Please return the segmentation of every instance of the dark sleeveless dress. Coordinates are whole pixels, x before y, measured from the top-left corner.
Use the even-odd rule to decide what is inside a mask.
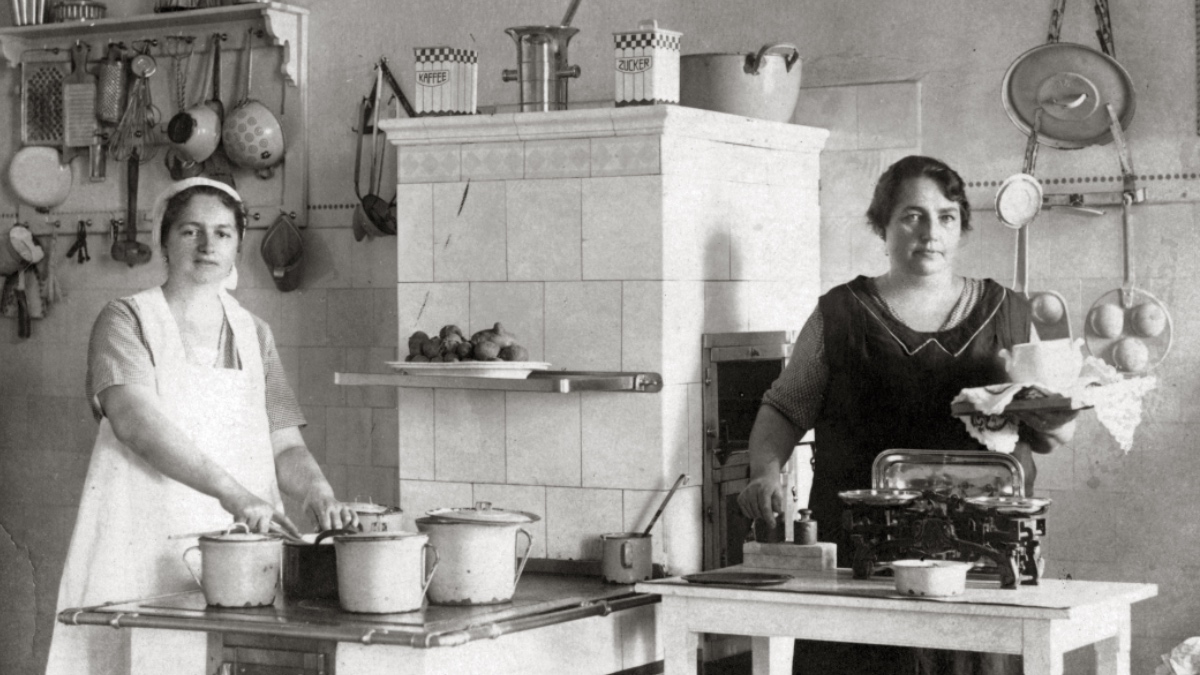
[[[988,279],[980,300],[965,320],[952,329],[935,332],[916,332],[893,318],[870,291],[871,280],[862,276],[832,289],[818,300],[824,326],[824,349],[830,375],[821,412],[815,428],[814,474],[808,507],[819,524],[820,539],[838,544],[838,567],[849,567],[853,551],[848,536],[842,531],[841,518],[844,505],[837,497],[838,491],[871,488],[871,464],[881,451],[899,448],[965,450],[985,450],[966,431],[961,421],[950,414],[950,401],[963,389],[1004,381],[1006,377],[997,352],[1030,339],[1029,301]],[[794,673],[846,674],[915,673],[915,651],[907,648],[797,640],[794,662]]]

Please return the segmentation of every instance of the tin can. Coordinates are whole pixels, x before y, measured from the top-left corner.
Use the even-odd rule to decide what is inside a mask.
[[[680,40],[682,33],[659,28],[656,20],[649,20],[640,22],[638,31],[614,33],[615,49],[615,104],[619,107],[633,105],[647,105],[679,102],[680,58]]]
[[[477,68],[478,58],[475,50],[439,46],[415,48],[415,72],[416,94],[413,103],[417,116],[463,115],[475,114],[477,106]]]

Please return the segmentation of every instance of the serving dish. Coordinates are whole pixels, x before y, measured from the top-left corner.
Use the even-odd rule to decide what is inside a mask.
[[[1021,497],[1001,497],[981,496],[979,497],[969,497],[964,500],[967,504],[980,509],[1008,515],[1026,515],[1039,513],[1051,504],[1051,500],[1047,498]]]
[[[750,572],[706,572],[686,575],[681,578],[690,583],[703,584],[714,584],[748,586],[765,586],[782,584],[793,578],[792,575]]]
[[[399,374],[421,376],[485,377],[503,379],[524,379],[535,370],[549,370],[550,364],[545,362],[489,361],[475,361],[444,363],[426,362],[394,362],[390,361],[386,364]]]
[[[921,496],[920,491],[889,488],[879,488],[875,489],[864,489],[844,491],[837,493],[844,502],[852,504],[862,504],[880,506],[895,506],[908,504]]]

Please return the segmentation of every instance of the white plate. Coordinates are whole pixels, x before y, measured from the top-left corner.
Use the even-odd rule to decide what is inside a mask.
[[[486,377],[504,379],[525,379],[533,370],[548,370],[551,364],[544,362],[473,361],[447,363],[435,362],[386,362],[398,374],[425,376],[441,376]]]

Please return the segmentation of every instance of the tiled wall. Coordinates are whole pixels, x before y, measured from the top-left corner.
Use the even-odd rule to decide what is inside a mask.
[[[690,475],[692,485],[677,492],[656,532],[656,560],[684,572],[700,567],[700,335],[706,332],[780,329],[813,308],[818,284],[818,154],[824,131],[757,122],[746,128],[721,128],[721,116],[683,109],[581,111],[526,120],[509,114],[474,120],[396,121],[387,129],[399,152],[400,209],[398,323],[401,337],[455,323],[471,334],[500,320],[536,360],[571,370],[659,372],[665,381],[662,393],[597,393],[556,394],[407,388],[399,391],[401,503],[407,514],[479,500],[536,513],[534,555],[563,559],[599,558],[599,533],[642,529],[679,473]]]

